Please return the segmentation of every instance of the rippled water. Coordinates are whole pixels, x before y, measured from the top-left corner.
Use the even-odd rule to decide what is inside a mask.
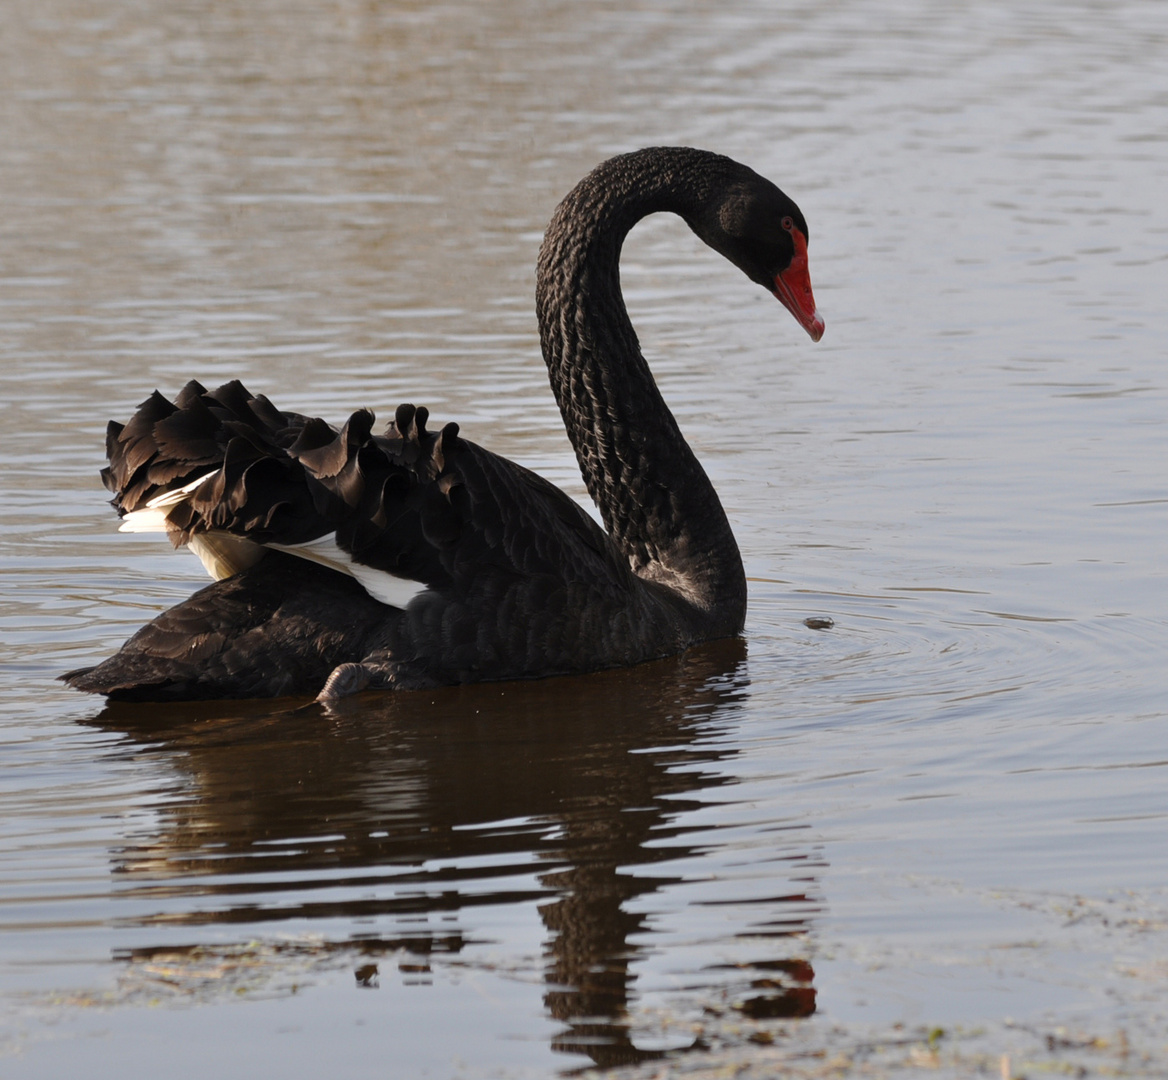
[[[1168,9],[1160,3],[660,3],[70,2],[13,3],[0,42],[1,620],[6,651],[0,729],[0,1074],[22,1076],[231,1073],[254,1055],[287,1074],[527,1075],[649,1061],[681,1047],[686,1069],[726,1061],[762,1070],[783,1045],[835,1052],[895,1023],[986,1031],[994,1052],[1061,1027],[1137,1047],[1123,1068],[1166,1069],[1168,737],[1168,395],[1165,378],[1168,277]],[[117,532],[98,478],[106,419],[125,416],[151,390],[239,377],[284,407],[340,418],[409,399],[582,495],[537,352],[531,273],[541,231],[560,194],[607,154],[658,142],[706,145],[750,162],[796,197],[811,223],[811,270],[828,335],[813,346],[784,313],[671,220],[645,222],[628,242],[622,271],[630,308],[665,393],[725,499],[752,579],[747,639],[623,673],[351,702],[330,716],[292,704],[108,710],[52,681],[59,672],[102,657],[150,616],[202,584],[196,560]]]

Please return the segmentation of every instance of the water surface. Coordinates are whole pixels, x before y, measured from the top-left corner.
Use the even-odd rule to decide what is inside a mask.
[[[0,41],[0,383],[0,573],[5,665],[0,732],[0,1069],[12,1076],[137,1075],[165,1059],[174,1077],[232,1071],[255,1054],[290,1076],[376,1067],[393,1076],[548,1075],[595,1065],[651,1070],[667,1050],[686,1068],[798,1069],[797,1051],[853,1054],[874,1032],[982,1031],[976,1052],[1045,1055],[1060,1029],[1089,1066],[1163,1070],[1165,1045],[1168,594],[1168,444],[1164,298],[1168,293],[1168,10],[1152,0],[1106,4],[695,3],[84,3],[15,3]],[[811,270],[828,335],[814,346],[780,308],[671,220],[645,222],[627,242],[622,274],[631,312],[663,391],[723,496],[752,579],[747,640],[596,677],[353,701],[329,715],[294,702],[178,708],[106,708],[53,682],[58,673],[105,656],[142,622],[202,584],[199,563],[148,538],[119,535],[98,478],[106,420],[126,417],[151,390],[238,377],[282,406],[342,421],[353,408],[411,401],[584,496],[538,357],[531,267],[556,199],[605,155],[655,143],[701,144],[745,160],[796,197],[811,223]]]

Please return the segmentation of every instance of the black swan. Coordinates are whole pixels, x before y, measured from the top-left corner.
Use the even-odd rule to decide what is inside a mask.
[[[743,630],[747,593],[740,554],[720,501],[655,385],[622,301],[618,264],[624,237],[643,216],[663,210],[681,215],[698,237],[779,298],[816,342],[823,333],[807,270],[807,225],[799,208],[773,184],[730,158],[688,148],[651,148],[613,158],[596,168],[559,204],[537,260],[537,304],[542,347],[552,387],[589,492],[600,510],[606,533],[569,497],[537,475],[460,437],[456,423],[430,432],[427,409],[401,404],[384,434],[373,435],[373,413],[356,411],[339,432],[322,420],[280,411],[235,381],[211,392],[192,380],[172,403],[156,391],[126,425],[109,424],[104,478],[126,531],[165,531],[174,545],[194,549],[216,581],[150,622],[105,662],[61,676],[79,690],[139,701],[315,695],[323,702],[368,689],[414,689],[476,681],[530,678],[628,665],[680,652],[696,642],[738,635]]]

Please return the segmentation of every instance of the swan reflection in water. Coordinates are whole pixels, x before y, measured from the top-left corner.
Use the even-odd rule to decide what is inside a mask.
[[[111,705],[93,723],[125,733],[130,756],[162,755],[183,777],[180,796],[159,799],[157,830],[131,840],[115,854],[121,925],[158,928],[167,945],[137,947],[122,954],[132,962],[175,953],[176,927],[247,925],[243,939],[255,938],[258,925],[293,920],[361,920],[351,935],[326,947],[351,956],[358,983],[372,984],[378,960],[396,955],[404,972],[424,971],[440,955],[465,951],[475,936],[475,908],[534,901],[546,929],[544,1002],[551,1015],[566,1026],[552,1039],[555,1050],[584,1055],[604,1067],[662,1056],[665,1050],[637,1048],[630,1030],[629,1007],[638,959],[646,955],[652,896],[684,881],[672,863],[700,858],[695,826],[680,822],[685,812],[717,800],[710,792],[734,779],[718,764],[735,753],[714,737],[738,720],[738,700],[746,690],[743,642],[733,639],[697,647],[681,657],[588,676],[351,699],[325,712],[318,706],[275,712],[272,704]],[[798,952],[814,903],[806,894],[816,866],[806,850],[768,852],[784,881],[803,881],[796,892],[752,903],[732,880],[725,895],[703,894],[721,920],[732,905],[743,904],[743,922],[730,937],[745,938],[760,954],[721,970],[714,962],[689,982],[731,987],[737,1009],[754,1018],[802,1016],[815,1011],[811,968]]]

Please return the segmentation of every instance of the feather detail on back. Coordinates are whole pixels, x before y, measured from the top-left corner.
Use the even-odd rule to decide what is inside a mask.
[[[255,565],[269,547],[311,561],[356,579],[373,598],[392,607],[403,607],[427,588],[424,584],[361,564],[339,545],[335,531],[311,540],[289,544],[273,541],[261,542],[220,529],[194,531],[188,528],[182,541],[199,559],[212,578],[221,581]],[[129,512],[122,518],[119,531],[137,533],[177,531],[170,523],[171,516],[179,507],[194,501],[194,494],[203,484],[219,475],[217,470],[202,475],[187,483],[149,498],[141,509]],[[316,454],[326,470],[333,465],[326,455]],[[186,507],[177,517],[189,520],[192,510]]]
[[[339,431],[322,420],[279,411],[235,381],[211,392],[191,381],[172,404],[156,391],[127,425],[111,424],[107,440],[110,464],[103,474],[127,532],[166,532],[175,547],[188,546],[219,581],[253,566],[272,548],[354,578],[375,600],[397,609],[433,588],[469,591],[476,580],[495,579],[495,588],[524,575],[593,579],[600,587],[622,595],[632,577],[621,559],[614,568],[607,537],[583,509],[539,476],[461,439],[454,423],[434,433],[427,430],[428,410],[402,404],[383,435],[372,435],[373,413],[358,410]],[[218,468],[206,469],[217,455]]]

